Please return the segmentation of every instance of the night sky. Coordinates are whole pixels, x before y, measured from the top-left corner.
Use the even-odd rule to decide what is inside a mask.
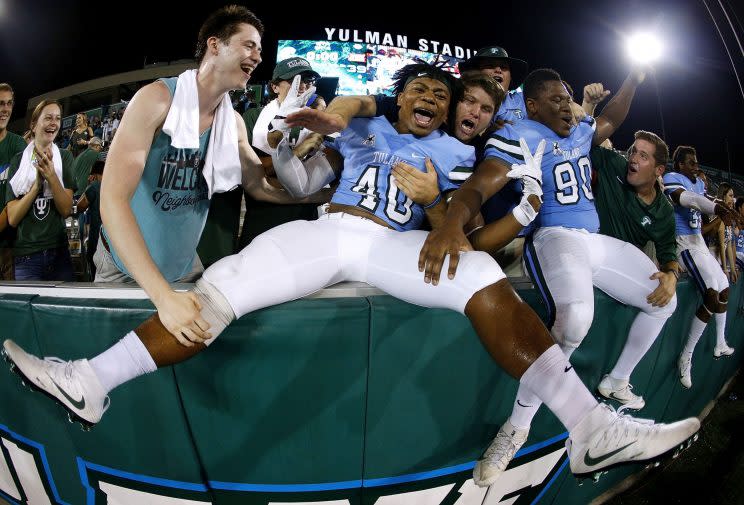
[[[584,84],[600,81],[616,92],[628,70],[622,36],[638,30],[652,28],[665,42],[665,55],[656,68],[656,75],[641,86],[624,126],[612,137],[617,147],[625,148],[638,128],[662,134],[662,110],[665,138],[672,148],[681,143],[697,146],[700,162],[727,170],[730,161],[734,172],[744,173],[744,130],[735,121],[744,114],[744,101],[735,76],[735,67],[744,81],[744,56],[734,42],[729,45],[733,66],[703,1],[608,1],[554,2],[526,0],[515,6],[505,2],[452,2],[452,6],[464,6],[458,11],[421,2],[348,2],[349,8],[330,7],[344,2],[307,2],[303,4],[273,0],[246,4],[265,22],[264,61],[252,80],[268,80],[276,57],[276,40],[290,38],[326,39],[324,27],[379,31],[409,36],[409,47],[414,48],[419,37],[474,49],[491,44],[503,45],[511,55],[529,61],[531,68],[553,67],[572,85],[579,102]],[[192,57],[198,27],[208,13],[226,2],[201,2],[195,7],[173,7],[161,2],[107,2],[106,12],[116,9],[113,14],[105,14],[101,2],[17,0],[0,0],[0,80],[9,82],[16,88],[16,119],[30,97],[96,77],[142,68],[143,64]],[[742,42],[744,7],[722,0]],[[727,24],[721,28],[728,41],[735,41]]]

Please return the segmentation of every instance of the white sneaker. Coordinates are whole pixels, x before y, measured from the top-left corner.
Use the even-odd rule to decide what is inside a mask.
[[[645,402],[642,396],[632,393],[633,386],[626,381],[619,384],[607,374],[603,378],[598,387],[599,393],[606,398],[617,401],[629,409],[640,410],[645,406]]]
[[[651,420],[634,418],[628,415],[624,415],[605,404],[600,403],[571,431],[566,443],[571,469],[574,474],[588,474],[623,462],[638,462],[658,456],[682,444],[700,429],[700,421],[694,417],[669,424],[655,423]]]
[[[692,362],[691,364],[692,355],[686,356],[683,353],[679,358],[678,362],[679,374],[679,378],[682,386],[688,389],[692,387],[691,378],[691,370]]]
[[[509,420],[502,426],[490,445],[479,459],[474,467],[473,474],[474,483],[481,487],[487,487],[494,483],[506,468],[517,452],[528,438],[529,428],[523,429],[514,427]]]
[[[100,420],[104,412],[108,409],[109,399],[101,384],[87,360],[65,361],[52,357],[41,359],[27,353],[11,340],[5,340],[3,344],[3,353],[7,360],[11,362],[11,369],[21,375],[25,382],[61,403],[68,411],[70,420],[79,420],[83,426],[89,428]]]
[[[717,344],[714,350],[714,357],[719,358],[722,356],[728,356],[734,353],[735,349],[731,347],[730,348],[725,341],[720,348]]]

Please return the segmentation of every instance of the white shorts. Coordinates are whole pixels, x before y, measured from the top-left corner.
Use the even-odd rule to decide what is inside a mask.
[[[685,235],[677,236],[677,250],[679,261],[690,277],[695,283],[703,297],[708,289],[713,289],[718,292],[720,292],[729,287],[729,282],[716,258],[710,253],[701,234]]]
[[[487,253],[475,251],[462,253],[455,278],[451,280],[446,277],[447,257],[439,284],[435,286],[424,282],[424,274],[418,270],[418,256],[427,235],[425,231],[401,232],[386,228],[368,219],[343,213],[330,213],[314,221],[295,221],[281,225],[262,234],[255,239],[238,254],[224,258],[211,266],[204,272],[203,278],[212,284],[225,296],[237,317],[258,309],[306,296],[325,287],[344,281],[361,281],[376,287],[402,300],[422,306],[452,309],[462,313],[473,294],[505,277],[500,267]]]
[[[578,345],[588,332],[593,320],[594,300],[593,285],[621,303],[639,308],[645,313],[662,318],[670,317],[676,306],[676,297],[666,307],[654,307],[647,302],[647,296],[659,286],[659,282],[649,277],[659,270],[642,251],[633,245],[612,237],[579,229],[559,227],[547,227],[539,229],[526,240],[524,257],[527,269],[541,295],[548,310],[548,326],[557,342]]]

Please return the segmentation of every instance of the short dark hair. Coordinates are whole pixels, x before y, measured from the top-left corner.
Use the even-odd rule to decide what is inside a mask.
[[[554,69],[542,68],[533,71],[526,77],[523,86],[524,98],[536,99],[541,92],[545,90],[545,82],[556,81],[563,83],[561,76]]]
[[[498,110],[506,95],[506,92],[496,80],[483,74],[479,74],[461,78],[462,90],[461,90],[463,94],[467,87],[478,87],[482,89],[493,99],[495,107],[495,112]],[[459,102],[462,98],[461,94],[456,101]]]
[[[574,92],[573,89],[567,81],[563,80],[562,81],[562,82],[569,94],[572,98],[572,100],[574,96]]]
[[[675,149],[673,156],[673,164],[675,169],[677,169],[678,164],[682,163],[685,159],[688,154],[696,156],[696,151],[694,147],[681,145]]]
[[[0,83],[0,91],[5,91],[10,92],[14,97],[14,91],[10,84],[6,83]]]
[[[237,5],[227,5],[212,13],[204,22],[199,31],[196,48],[195,55],[197,61],[201,61],[206,53],[207,47],[207,40],[211,37],[217,37],[220,41],[224,42],[228,41],[231,36],[238,32],[240,24],[247,24],[252,25],[263,37],[264,27],[262,23],[255,14],[243,6]]]
[[[647,141],[655,146],[654,159],[657,165],[662,165],[666,166],[669,158],[669,150],[667,144],[657,135],[651,132],[640,130],[635,132],[634,136],[635,140],[640,139]]]
[[[734,206],[735,210],[740,211],[741,208],[744,203],[744,197],[738,197],[735,202]]]
[[[402,93],[409,81],[420,76],[417,74],[428,74],[424,76],[441,81],[447,85],[451,93],[452,101],[458,96],[461,86],[461,82],[451,74],[438,66],[426,63],[415,63],[404,66],[397,70],[393,76],[393,91],[396,96]]]

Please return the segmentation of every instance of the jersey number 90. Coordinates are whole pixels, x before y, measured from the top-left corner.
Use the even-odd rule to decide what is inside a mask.
[[[556,164],[553,169],[556,191],[556,200],[563,205],[569,205],[576,204],[580,199],[580,190],[589,201],[594,199],[591,187],[591,164],[587,156],[582,156],[576,161],[576,165],[570,161],[566,161]]]

